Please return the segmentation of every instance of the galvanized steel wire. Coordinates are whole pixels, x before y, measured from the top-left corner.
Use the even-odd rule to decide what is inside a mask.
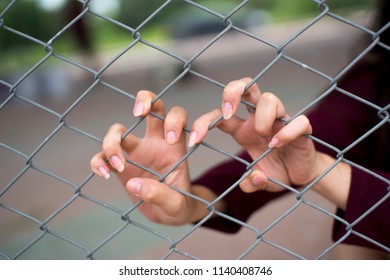
[[[202,202],[209,211],[208,215],[178,238],[173,238],[156,230],[148,224],[133,219],[133,214],[142,202],[128,206],[128,210],[123,210],[111,204],[84,193],[84,189],[92,184],[95,176],[91,171],[80,183],[75,183],[72,177],[65,177],[35,163],[36,157],[45,152],[45,148],[59,132],[67,129],[94,143],[102,144],[101,137],[74,125],[69,119],[69,114],[83,102],[97,86],[101,86],[131,100],[135,100],[135,93],[119,87],[104,78],[105,71],[123,56],[133,51],[136,46],[151,49],[174,60],[182,67],[179,72],[157,95],[155,100],[161,98],[186,76],[194,76],[221,89],[225,87],[224,83],[205,75],[194,67],[199,57],[232,30],[242,35],[252,38],[254,43],[265,45],[273,50],[274,56],[271,62],[254,76],[253,83],[259,80],[279,61],[287,61],[306,71],[327,81],[328,85],[317,98],[305,106],[290,119],[306,112],[332,91],[337,91],[376,110],[380,119],[377,125],[348,146],[341,150],[311,136],[312,140],[327,146],[337,154],[337,161],[324,172],[323,177],[342,160],[366,172],[390,185],[388,180],[348,160],[344,154],[376,130],[389,122],[389,105],[382,107],[360,98],[338,86],[338,80],[375,46],[379,46],[389,51],[390,47],[380,41],[380,34],[390,27],[390,23],[375,31],[334,13],[325,1],[314,0],[308,1],[308,5],[317,5],[319,14],[281,44],[274,43],[256,34],[249,29],[236,26],[233,16],[241,11],[250,0],[242,1],[227,14],[221,14],[194,1],[183,1],[188,5],[198,9],[217,19],[226,26],[200,48],[193,52],[188,58],[163,47],[157,42],[143,37],[143,28],[163,10],[173,8],[173,0],[168,0],[137,26],[129,26],[105,15],[99,14],[91,8],[91,1],[78,1],[83,4],[83,11],[47,41],[42,41],[8,25],[5,16],[19,1],[13,0],[0,13],[0,31],[14,34],[33,44],[42,46],[42,57],[32,66],[25,65],[25,70],[14,82],[0,75],[0,83],[7,93],[0,106],[0,111],[8,108],[15,99],[31,107],[45,112],[56,120],[56,126],[46,135],[42,135],[42,141],[30,152],[22,151],[16,146],[0,137],[0,149],[6,151],[9,156],[23,161],[24,165],[6,184],[0,186],[0,211],[12,212],[16,216],[30,221],[36,230],[36,234],[16,252],[10,252],[0,247],[0,259],[16,259],[23,258],[25,252],[29,251],[43,238],[49,236],[81,251],[85,258],[94,259],[97,252],[109,244],[126,228],[135,227],[151,234],[167,243],[168,249],[162,259],[170,258],[177,254],[193,259],[199,259],[196,255],[182,250],[179,245],[214,215],[232,221],[253,232],[256,237],[248,248],[244,248],[237,258],[242,259],[256,247],[266,244],[284,252],[294,258],[303,259],[308,258],[266,238],[265,234],[301,205],[305,205],[344,224],[347,231],[346,237],[351,234],[355,234],[390,253],[390,248],[354,231],[354,225],[368,215],[382,203],[389,199],[390,192],[380,201],[365,212],[358,220],[351,224],[325,209],[305,199],[305,195],[320,178],[302,189],[298,190],[271,179],[295,195],[296,200],[285,213],[275,220],[264,229],[260,229],[214,209],[214,205],[238,185],[250,172],[253,166],[271,151],[266,152],[260,157],[252,162],[246,162],[234,154],[206,141],[189,149],[183,158],[165,174],[161,174],[128,159],[128,162],[153,174],[162,182],[181,162],[190,158],[200,148],[209,149],[230,159],[239,161],[246,166],[246,173],[216,200],[210,203],[173,187],[177,191]],[[285,52],[286,47],[299,40],[301,35],[324,18],[331,18],[371,36],[371,42],[353,60],[333,77],[314,67],[302,62]],[[55,43],[76,22],[85,16],[96,17],[125,31],[133,38],[129,44],[97,70],[56,51]],[[48,64],[50,59],[68,64],[93,77],[93,81],[89,85],[64,111],[54,109],[23,94],[20,85],[44,64]],[[43,176],[47,176],[72,189],[73,195],[64,203],[44,219],[38,218],[34,214],[7,203],[6,194],[32,170]],[[96,244],[92,246],[84,244],[62,232],[52,229],[51,225],[61,213],[79,199],[86,200],[98,207],[104,208],[115,216],[119,225]],[[144,123],[144,118],[140,118],[128,125],[127,134],[131,133]],[[344,240],[338,240],[315,257],[321,259]],[[0,135],[5,135],[8,131],[2,131]],[[88,166],[88,161],[81,163]]]

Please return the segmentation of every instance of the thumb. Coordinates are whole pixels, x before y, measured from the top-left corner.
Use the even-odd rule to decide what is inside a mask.
[[[241,190],[247,193],[251,193],[260,190],[266,190],[267,188],[267,177],[265,173],[261,171],[256,169],[257,170],[252,171],[250,175],[243,180],[240,184],[240,186]]]
[[[236,131],[242,124],[245,121],[240,118],[234,115],[228,120],[222,120],[217,126],[219,129],[226,133],[233,135]]]
[[[185,203],[186,199],[185,196],[176,191],[165,184],[149,178],[132,178],[127,182],[126,186],[126,190],[128,194],[136,197],[143,200],[146,203],[151,204],[158,207],[160,211],[166,215],[171,217],[175,216],[185,207]],[[144,213],[147,214],[153,214],[151,213]]]

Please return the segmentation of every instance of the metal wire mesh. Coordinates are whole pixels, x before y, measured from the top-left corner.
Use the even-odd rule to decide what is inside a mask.
[[[165,45],[144,36],[144,28],[151,22],[157,19],[160,12],[175,8],[175,1],[167,0],[137,26],[129,26],[94,10],[91,5],[92,1],[79,1],[83,8],[79,14],[47,41],[29,35],[8,25],[6,16],[19,1],[13,0],[0,13],[0,32],[12,33],[27,43],[41,46],[40,58],[31,65],[25,64],[23,72],[15,77],[0,76],[1,103],[0,108],[1,129],[0,146],[2,169],[8,171],[2,173],[0,193],[0,208],[1,226],[0,257],[5,259],[40,258],[42,247],[63,243],[64,251],[53,257],[88,258],[107,258],[107,252],[115,257],[123,257],[114,252],[119,247],[125,247],[127,251],[139,252],[135,258],[143,258],[142,248],[149,242],[162,242],[167,250],[159,257],[163,259],[179,257],[198,259],[196,254],[181,248],[181,244],[202,228],[202,224],[215,215],[239,224],[254,236],[244,247],[237,250],[236,259],[246,258],[255,249],[264,246],[273,248],[293,258],[323,258],[343,241],[342,239],[327,246],[314,256],[307,256],[285,244],[272,240],[272,230],[303,206],[318,214],[338,220],[347,228],[347,235],[356,235],[376,245],[384,251],[390,252],[390,248],[355,231],[353,226],[390,198],[390,192],[352,224],[335,215],[333,210],[313,202],[308,196],[315,181],[300,191],[275,181],[289,191],[294,198],[287,209],[266,226],[260,228],[215,210],[213,205],[235,188],[249,173],[256,162],[267,156],[269,150],[253,162],[246,162],[235,155],[235,150],[226,147],[231,143],[205,141],[190,149],[182,159],[165,174],[159,174],[149,168],[130,161],[129,162],[155,175],[162,181],[184,160],[190,161],[202,151],[214,155],[216,159],[227,158],[239,161],[246,166],[247,172],[215,201],[211,203],[177,189],[177,191],[201,201],[209,211],[209,215],[199,222],[172,234],[170,228],[160,228],[137,215],[137,209],[142,202],[134,204],[127,200],[119,202],[112,200],[113,187],[98,187],[101,182],[89,169],[89,158],[100,149],[105,130],[111,123],[121,121],[129,127],[127,133],[137,133],[144,129],[144,118],[134,118],[127,115],[134,104],[136,92],[144,85],[156,88],[157,97],[174,104],[187,97],[173,92],[178,87],[198,87],[193,83],[183,82],[189,77],[209,86],[215,94],[211,97],[200,94],[191,96],[200,107],[208,98],[217,100],[230,77],[209,74],[207,67],[216,67],[212,59],[216,54],[213,50],[218,43],[227,45],[237,37],[249,39],[245,47],[261,48],[272,55],[252,73],[254,83],[263,79],[280,63],[286,63],[302,71],[304,76],[320,80],[321,86],[315,85],[318,97],[300,106],[292,118],[308,111],[330,92],[335,90],[376,110],[379,118],[376,126],[341,150],[313,137],[314,141],[327,146],[335,152],[338,160],[322,175],[324,176],[341,161],[347,162],[389,185],[388,180],[348,160],[345,154],[373,132],[389,123],[388,105],[383,108],[337,86],[341,77],[376,45],[389,51],[389,47],[380,41],[380,34],[390,27],[390,23],[375,31],[361,24],[334,13],[325,1],[308,1],[308,5],[317,5],[318,15],[307,21],[285,37],[276,39],[271,36],[259,34],[252,28],[240,27],[233,16],[244,12],[244,8],[250,1],[237,1],[235,8],[224,14],[192,1],[183,1],[189,6],[221,22],[224,26],[217,34],[196,40],[195,47]],[[295,54],[288,49],[325,20],[331,20],[356,32],[370,36],[371,42],[344,66],[333,73],[319,68],[305,60],[305,54]],[[107,53],[97,68],[93,64],[57,51],[56,42],[83,17],[95,18],[126,32],[130,38],[116,54]],[[28,82],[38,72],[56,62],[83,77],[81,81],[72,80],[72,93],[58,104],[46,95],[38,98],[30,93]],[[105,215],[104,224],[94,223],[92,219],[76,220],[85,212],[95,212],[93,220]],[[140,84],[126,85],[127,74],[139,78]],[[152,73],[145,69],[147,64],[158,66],[162,70]],[[204,109],[188,107],[200,116]],[[231,51],[237,53],[248,51],[237,48]],[[23,238],[12,239],[22,232]],[[210,159],[197,159],[203,164]],[[149,241],[142,241],[143,236],[149,236]],[[158,76],[167,72],[172,75]],[[120,115],[113,118],[114,111]],[[47,82],[56,77],[49,76]],[[48,86],[41,83],[38,88]]]

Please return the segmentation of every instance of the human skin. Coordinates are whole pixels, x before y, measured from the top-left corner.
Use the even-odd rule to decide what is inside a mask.
[[[286,185],[304,186],[320,177],[326,169],[334,163],[335,159],[325,154],[316,151],[312,140],[305,136],[313,132],[309,120],[303,115],[290,119],[281,101],[273,93],[262,93],[256,83],[246,89],[252,79],[244,78],[229,83],[223,91],[221,107],[203,115],[193,123],[188,141],[183,130],[187,125],[186,111],[180,107],[173,107],[166,115],[163,102],[159,99],[154,103],[155,94],[149,91],[140,91],[137,96],[133,111],[135,117],[146,117],[147,124],[144,138],[139,138],[131,134],[124,136],[127,130],[122,124],[113,124],[104,138],[102,150],[91,159],[91,168],[99,176],[108,179],[112,171],[116,173],[133,202],[144,200],[139,209],[146,217],[155,222],[172,225],[180,225],[197,221],[209,214],[207,202],[212,202],[218,197],[213,191],[205,186],[191,184],[188,164],[185,159],[165,178],[165,174],[186,155],[187,146],[191,147],[201,142],[207,135],[210,125],[222,115],[223,119],[217,123],[216,127],[229,134],[255,159],[269,149],[273,150],[255,165],[250,175],[240,183],[240,188],[247,193],[262,190],[274,192],[285,190],[281,186],[270,181],[269,177]],[[351,179],[351,168],[347,163],[340,162],[311,188],[341,208],[345,210]],[[236,116],[241,100],[254,104],[256,110],[243,119]],[[222,199],[213,205],[216,211],[224,212],[228,207]],[[154,175],[127,162],[126,158],[150,169],[161,176]],[[163,116],[164,120],[151,116],[150,112]],[[199,200],[183,194],[181,192],[197,196]]]

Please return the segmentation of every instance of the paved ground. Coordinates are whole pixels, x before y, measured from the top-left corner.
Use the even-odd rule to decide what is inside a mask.
[[[347,26],[334,22],[320,22],[317,27],[310,30],[284,50],[286,54],[329,75],[335,75],[348,63],[355,36],[359,34]],[[236,34],[236,38],[226,38],[200,56],[193,69],[224,83],[243,76],[254,76],[275,57],[275,51],[268,47],[260,46],[252,40]],[[89,160],[99,149],[99,144],[67,128],[62,128],[33,159],[33,165],[49,171],[80,185],[90,173]],[[73,196],[75,190],[70,186],[30,168],[15,184],[0,197],[0,202],[28,213],[40,220],[46,219]],[[28,156],[59,125],[58,118],[15,98],[0,110],[0,142],[12,146]],[[160,91],[171,81],[179,68],[172,61],[154,51],[146,52],[139,50],[123,57],[103,75],[103,79],[119,88],[134,93],[143,88]],[[92,80],[87,74],[78,80],[80,73],[73,67],[58,65],[34,74],[18,87],[20,94],[61,114],[65,112],[90,85]],[[50,229],[69,237],[92,249],[123,224],[117,214],[80,197],[71,206],[62,211],[50,225]],[[65,117],[67,123],[101,138],[112,123],[120,122],[128,125],[135,120],[131,117],[132,100],[99,84]],[[331,244],[330,231],[332,219],[307,207],[301,207],[267,235],[269,239],[308,258],[315,257]],[[327,85],[327,81],[286,61],[281,61],[261,79],[262,90],[276,92],[286,104],[289,112],[293,114],[314,98]],[[253,233],[245,230],[236,235],[226,235],[205,229],[199,229],[179,245],[181,249],[201,258],[212,259],[236,258],[252,244],[254,238]],[[96,254],[96,258],[161,258],[168,251],[168,243],[140,229],[128,227]],[[163,96],[168,108],[177,103],[189,111],[189,124],[198,116],[219,105],[220,89],[196,78],[178,83]],[[13,256],[40,234],[35,224],[21,216],[0,208],[0,252]],[[60,239],[46,235],[20,258],[85,258],[84,252]],[[124,211],[131,206],[123,190],[114,178],[109,183],[94,177],[83,189],[83,193],[114,206]],[[0,146],[0,192],[23,169],[26,160]],[[261,229],[267,226],[294,203],[293,197],[286,197],[269,205],[254,215],[248,223]],[[275,43],[284,42],[306,22],[294,24],[266,27],[256,31]],[[224,157],[202,149],[190,159],[193,178]],[[209,38],[199,38],[195,40],[164,44],[169,49],[187,58]],[[291,257],[265,244],[254,249],[247,257],[254,259],[283,259]],[[153,225],[137,215],[135,220],[146,224],[175,239],[185,233],[190,227],[175,228]],[[231,140],[221,133],[213,133],[207,141],[234,153],[238,148]],[[308,199],[324,208],[332,210],[332,206],[313,193]],[[112,56],[112,52],[106,52],[92,63],[106,63]],[[170,258],[183,258],[179,254]],[[3,92],[1,103],[6,98]],[[332,252],[327,258],[335,257]]]

